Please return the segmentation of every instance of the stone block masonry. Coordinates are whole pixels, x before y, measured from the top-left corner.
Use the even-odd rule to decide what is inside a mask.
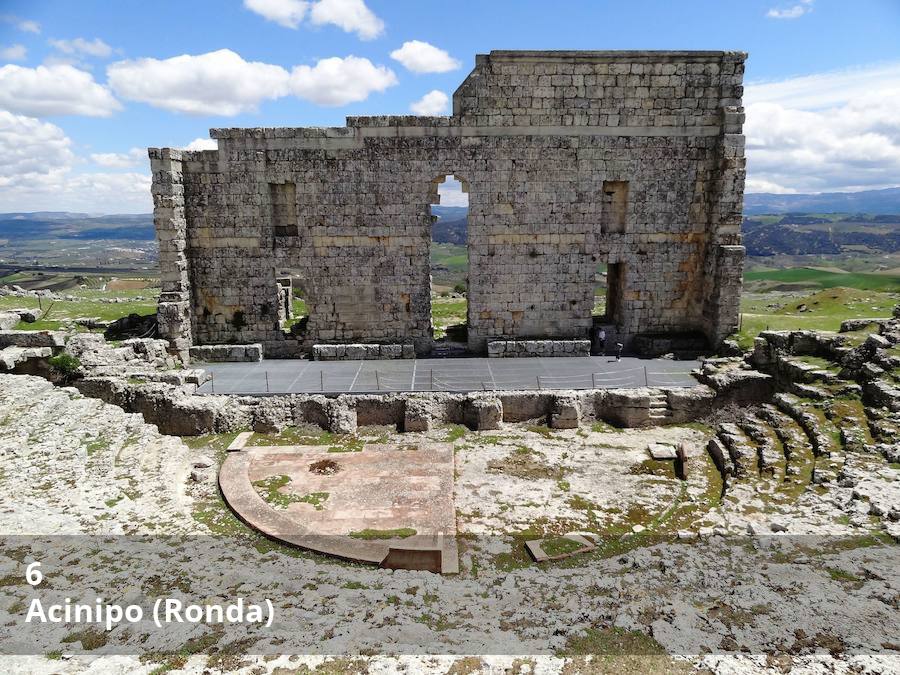
[[[501,341],[497,340],[488,343],[488,356],[497,358],[502,357],[558,357],[590,356],[591,340],[511,340]]]
[[[477,56],[475,67],[454,94],[452,117],[352,117],[340,128],[212,129],[218,151],[150,150],[156,223],[163,282],[158,311],[160,332],[181,353],[193,344],[260,343],[270,355],[288,356],[320,344],[412,344],[421,356],[432,346],[429,254],[432,224],[429,205],[437,201],[436,180],[450,173],[463,181],[468,191],[468,337],[470,350],[483,354],[488,342],[498,340],[585,340],[593,325],[605,325],[609,341],[623,342],[628,350],[639,334],[700,333],[715,345],[736,328],[744,252],[739,234],[745,172],[742,98],[745,54],[737,52],[559,52],[497,51]],[[300,330],[282,330],[282,279],[301,289],[310,314]],[[598,271],[608,269],[606,316],[592,317]]]
[[[261,361],[263,357],[262,346],[258,344],[238,345],[214,345],[194,346],[190,348],[189,355],[192,360],[204,362],[256,362]]]
[[[325,361],[344,360],[371,360],[408,359],[415,358],[415,349],[413,344],[339,344],[337,345],[314,345],[311,354],[313,360]]]

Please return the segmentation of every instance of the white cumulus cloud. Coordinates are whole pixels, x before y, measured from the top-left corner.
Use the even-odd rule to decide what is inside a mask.
[[[31,117],[0,111],[0,187],[7,189],[20,186],[37,177],[49,175],[61,169],[68,168],[75,159],[71,149],[71,142],[60,127]]]
[[[418,115],[423,115],[430,116],[446,114],[449,102],[449,98],[445,93],[438,90],[432,90],[426,94],[420,99],[414,102],[410,105],[410,109]]]
[[[0,108],[13,112],[32,116],[67,115],[108,116],[122,107],[107,88],[95,82],[91,74],[67,64],[60,64],[30,68],[10,64],[0,67]]]
[[[798,18],[812,11],[814,0],[800,0],[796,4],[785,7],[778,7],[769,9],[766,14],[767,18],[784,19],[793,19]]]
[[[0,22],[13,25],[18,31],[39,34],[41,29],[39,23],[35,21],[23,19],[14,15],[4,14],[0,16]]]
[[[161,60],[149,58],[116,62],[107,67],[109,83],[116,93],[125,98],[142,102],[171,111],[191,114],[231,116],[255,110],[262,100],[278,98],[288,93],[289,73],[281,66],[247,61],[228,48],[199,55],[183,55]]]
[[[369,9],[363,0],[318,0],[311,2],[304,0],[244,0],[243,4],[248,9],[271,21],[287,28],[297,29],[307,16],[313,26],[334,25],[347,32],[355,33],[363,40],[374,39],[384,32],[384,22]]]
[[[48,40],[49,44],[58,50],[66,54],[81,54],[98,57],[108,57],[112,52],[112,48],[99,38],[89,41],[83,38],[79,37],[69,40],[60,40],[52,39]]]
[[[17,23],[17,28],[21,31],[35,34],[39,34],[41,31],[40,25],[38,22],[31,20],[22,20]]]
[[[80,162],[72,151],[72,143],[60,127],[45,121],[0,110],[0,211],[61,210],[95,212],[149,212],[152,208],[149,173],[127,172],[75,172],[75,166]]]
[[[363,0],[319,0],[311,7],[310,18],[314,25],[334,24],[346,32],[354,32],[363,40],[374,39],[384,32],[384,22],[379,18],[368,8]]]
[[[109,168],[129,168],[144,163],[148,162],[147,149],[135,147],[124,153],[94,153],[90,155],[91,161],[97,165]]]
[[[381,92],[398,83],[394,72],[384,66],[372,64],[368,59],[352,56],[346,58],[334,57],[319,60],[315,66],[302,65],[294,67],[290,79],[290,87],[295,95],[321,105],[336,106],[364,100],[373,92]]]
[[[27,50],[25,46],[20,44],[16,44],[6,47],[0,47],[0,59],[7,61],[21,61],[25,59],[27,55]]]
[[[452,57],[445,51],[426,42],[415,40],[405,42],[400,48],[391,52],[390,56],[399,62],[410,71],[418,73],[440,73],[452,71],[460,67],[461,63]]]
[[[216,140],[207,138],[198,137],[182,148],[189,151],[210,150],[218,150],[218,144]]]
[[[747,191],[804,192],[847,191],[887,187],[900,184],[900,80],[900,63],[792,78],[779,82],[747,85],[745,96],[747,120],[744,129],[747,140],[748,174]]]
[[[271,21],[288,28],[296,29],[307,13],[309,3],[303,0],[243,0],[244,7]]]

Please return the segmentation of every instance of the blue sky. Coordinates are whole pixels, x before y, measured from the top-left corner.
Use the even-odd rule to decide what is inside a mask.
[[[893,0],[757,0],[502,1],[355,0],[75,1],[3,0],[0,13],[0,210],[73,210],[97,212],[138,212],[150,210],[147,146],[197,147],[210,127],[342,125],[346,114],[449,114],[447,99],[472,67],[475,54],[497,49],[732,49],[748,51],[746,91],[749,170],[748,191],[807,192],[877,188],[900,183],[900,3]]]

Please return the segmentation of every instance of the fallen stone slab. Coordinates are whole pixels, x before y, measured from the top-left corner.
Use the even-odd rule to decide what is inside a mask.
[[[65,346],[65,333],[60,331],[38,331],[16,330],[0,330],[0,349],[8,347],[41,347],[60,348]]]
[[[590,534],[570,533],[559,537],[546,538],[526,541],[525,546],[532,558],[539,563],[554,560],[560,560],[594,550],[597,546]]]
[[[107,320],[102,320],[95,317],[80,317],[75,319],[75,324],[90,329],[101,329],[105,330],[108,329],[112,322]]]
[[[677,456],[677,451],[675,447],[667,444],[652,443],[649,444],[647,449],[652,459],[660,461],[674,460]]]
[[[14,329],[15,327],[21,320],[18,314],[13,312],[2,312],[0,315],[0,330],[5,330],[3,331]]]
[[[0,351],[0,372],[12,372],[19,366],[33,359],[46,359],[52,356],[52,349],[48,347],[8,347]]]
[[[844,320],[841,324],[839,331],[841,333],[861,330],[872,324],[876,324],[880,326],[891,320],[888,318],[882,318],[872,318],[852,319]]]

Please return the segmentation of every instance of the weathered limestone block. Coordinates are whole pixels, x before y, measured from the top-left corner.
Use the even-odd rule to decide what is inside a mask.
[[[408,398],[405,405],[403,429],[406,432],[422,432],[430,430],[431,426],[431,407],[426,400],[412,398]]]
[[[116,405],[128,411],[133,412],[131,405],[131,393],[129,385],[125,379],[113,377],[85,377],[74,382],[73,386],[85,396],[98,399],[107,403]]]
[[[203,362],[257,362],[262,360],[263,352],[261,344],[246,344],[244,345],[201,345],[190,347],[189,352],[191,360]]]
[[[349,360],[359,360],[371,358],[373,354],[377,356],[380,350],[378,345],[350,344],[346,348],[346,358]]]
[[[569,429],[578,427],[581,419],[581,411],[578,399],[574,396],[555,396],[553,402],[553,406],[551,411],[549,423],[550,427],[560,429]]]
[[[200,435],[214,432],[217,428],[215,410],[218,402],[202,397],[186,396],[178,390],[163,384],[146,384],[131,387],[130,406],[134,411],[140,413],[148,423],[155,424],[162,433],[170,435]]]
[[[321,361],[340,360],[381,360],[402,358],[406,359],[415,358],[415,346],[410,344],[349,344],[343,345],[324,344],[320,345],[313,345],[311,353],[312,359]]]
[[[253,430],[263,433],[276,433],[283,430],[293,422],[294,417],[290,399],[281,397],[261,397],[253,412]]]
[[[0,332],[0,349],[8,347],[41,347],[60,348],[65,346],[66,333],[59,331],[37,331],[15,330],[4,330]]]
[[[329,429],[328,407],[329,405],[329,399],[320,395],[307,395],[303,396],[291,396],[292,403],[293,425],[312,424],[317,425],[324,429]]]
[[[40,314],[39,310],[33,309],[16,309],[11,311],[18,314],[21,321],[28,323],[33,323],[38,320]]]
[[[597,417],[621,427],[638,427],[652,424],[650,413],[651,400],[656,390],[645,388],[637,388],[633,389],[607,389],[597,412]]]
[[[878,327],[891,320],[888,318],[862,318],[860,319],[850,319],[842,321],[839,331],[840,333],[859,331],[875,323]]]
[[[500,399],[492,397],[475,397],[468,400],[465,413],[466,417],[465,423],[470,429],[479,431],[484,430],[494,430],[499,429],[503,418],[503,411]]]
[[[682,423],[698,419],[709,413],[714,405],[716,397],[716,392],[706,385],[701,385],[692,387],[673,388],[666,391],[668,406],[671,413],[671,422],[676,423]]]
[[[725,477],[734,475],[735,469],[729,453],[720,440],[714,436],[708,441],[707,450],[714,462],[721,475]]]
[[[45,362],[52,354],[53,350],[49,347],[8,347],[0,350],[0,372],[17,373],[24,373],[33,369],[26,366],[31,361],[40,361]]]
[[[546,420],[550,414],[552,394],[532,392],[524,393],[498,393],[502,407],[504,422],[523,422],[531,420]]]
[[[0,315],[0,331],[7,331],[15,328],[15,326],[21,321],[19,314],[11,312],[2,312]]]
[[[336,399],[329,400],[326,409],[326,414],[328,422],[328,430],[334,433],[341,434],[352,434],[356,432],[357,428],[357,420],[356,411],[345,397],[339,397]]]
[[[718,359],[705,362],[698,376],[700,381],[715,390],[721,402],[751,403],[765,402],[771,399],[775,389],[775,380],[771,375],[751,369],[738,360]]]
[[[487,343],[488,356],[497,358],[502,357],[553,357],[590,356],[590,340],[495,340]]]
[[[863,384],[863,400],[866,405],[887,408],[892,411],[896,412],[900,411],[900,389],[883,380],[878,379],[874,379]]]

